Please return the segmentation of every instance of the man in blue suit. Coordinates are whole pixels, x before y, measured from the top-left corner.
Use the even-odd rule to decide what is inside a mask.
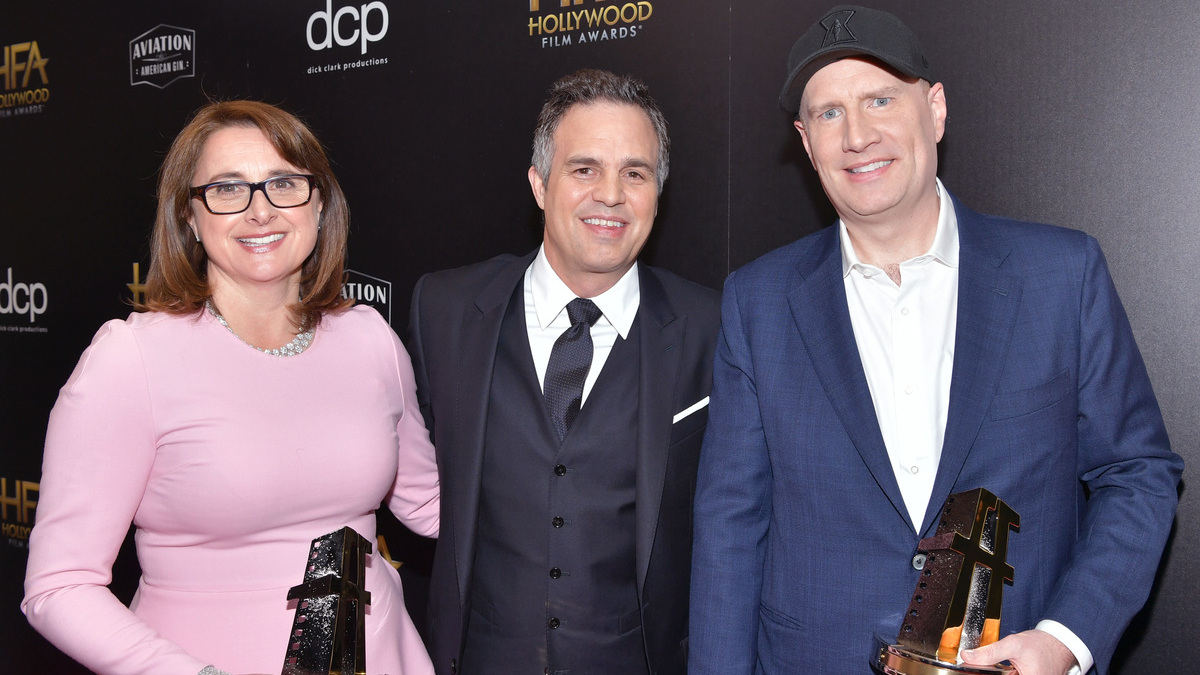
[[[1022,675],[1107,672],[1118,639],[1147,596],[1174,516],[1182,460],[1170,450],[1161,415],[1130,327],[1095,239],[1076,231],[976,214],[954,198],[936,178],[936,145],[943,135],[947,109],[944,86],[936,82],[912,32],[890,13],[842,5],[825,14],[793,47],[781,105],[794,114],[802,142],[839,217],[837,224],[768,254],[731,275],[726,283],[708,426],[700,462],[695,508],[689,669],[691,673],[868,673],[876,636],[894,643],[924,560],[916,545],[936,529],[941,505],[950,494],[984,486],[1020,513],[1020,531],[1009,537],[1008,561],[1015,569],[1014,585],[1005,592],[999,642],[960,655],[969,663],[1012,662]]]

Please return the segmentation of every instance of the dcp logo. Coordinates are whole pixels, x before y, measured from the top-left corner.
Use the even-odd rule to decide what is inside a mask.
[[[37,315],[44,313],[48,304],[48,295],[46,287],[41,283],[13,283],[13,274],[11,266],[7,271],[7,280],[0,283],[0,314],[28,314],[30,323],[35,323]]]
[[[311,50],[317,51],[333,47],[334,42],[341,47],[352,46],[357,42],[361,42],[361,53],[366,55],[368,42],[378,42],[386,35],[389,25],[389,15],[386,5],[378,0],[357,7],[353,6],[340,7],[335,14],[332,7],[332,0],[326,0],[326,7],[324,11],[317,11],[309,17],[306,29],[307,42]],[[324,37],[318,42],[314,37],[314,29],[318,23],[323,24]],[[373,32],[370,26],[372,16],[377,13],[380,20],[378,30]]]

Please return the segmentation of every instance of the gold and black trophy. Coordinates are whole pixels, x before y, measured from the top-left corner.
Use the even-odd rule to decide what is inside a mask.
[[[365,675],[365,605],[370,604],[370,594],[365,589],[365,563],[372,550],[372,544],[348,526],[312,541],[302,584],[289,589],[287,599],[298,600],[281,675]]]
[[[985,488],[950,495],[943,508],[941,520],[934,536],[921,540],[917,554],[925,556],[925,562],[895,644],[888,645],[881,640],[874,662],[877,669],[888,675],[996,675],[1014,672],[1011,666],[968,665],[960,662],[959,652],[993,643],[999,639],[1003,584],[1013,581],[1013,569],[1006,561],[1009,528],[1019,529],[1019,515]]]

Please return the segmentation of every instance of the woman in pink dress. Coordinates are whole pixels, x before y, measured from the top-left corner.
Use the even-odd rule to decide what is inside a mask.
[[[376,509],[383,501],[413,532],[437,536],[439,493],[434,453],[417,406],[411,362],[401,342],[374,309],[350,306],[341,294],[348,225],[347,203],[319,143],[304,124],[278,107],[233,100],[203,107],[174,141],[162,168],[144,311],[104,324],[84,353],[50,413],[36,526],[32,533],[23,609],[32,625],[69,656],[101,675],[172,675],[278,673],[283,665],[295,608],[286,591],[302,582],[311,539],[348,526],[374,544]],[[434,671],[407,613],[397,571],[375,551],[367,561],[366,668],[373,675],[423,675]],[[134,601],[127,608],[107,590],[114,559],[132,521],[142,574]]]

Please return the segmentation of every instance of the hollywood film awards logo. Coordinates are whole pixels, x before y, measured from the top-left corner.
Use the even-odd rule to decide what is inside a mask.
[[[29,41],[0,46],[0,118],[8,118],[16,116],[41,113],[50,97],[49,81],[47,73],[47,65],[50,59],[43,56],[37,41]]]
[[[641,33],[646,21],[653,15],[653,4],[647,0],[612,3],[602,0],[529,0],[528,35],[539,41],[541,48],[564,47],[635,38]]]
[[[161,89],[180,79],[195,77],[195,31],[169,25],[161,24],[129,41],[130,67],[130,85],[146,84]]]
[[[342,288],[342,297],[355,300],[356,304],[372,306],[385,318],[390,326],[392,319],[391,304],[392,294],[392,282],[375,277],[353,270],[347,270],[347,278]]]
[[[16,548],[27,548],[30,531],[34,523],[35,513],[40,486],[37,482],[10,479],[6,477],[0,477],[0,536],[7,540],[8,546]]]
[[[337,60],[307,67],[308,75],[323,73],[340,72],[388,64],[388,58],[380,56],[367,56],[372,44],[379,42],[387,35],[390,20],[387,6],[378,0],[360,6],[350,5],[334,8],[333,0],[326,0],[324,8],[310,15],[306,24],[306,38],[309,49],[322,54],[329,50],[328,55]]]

